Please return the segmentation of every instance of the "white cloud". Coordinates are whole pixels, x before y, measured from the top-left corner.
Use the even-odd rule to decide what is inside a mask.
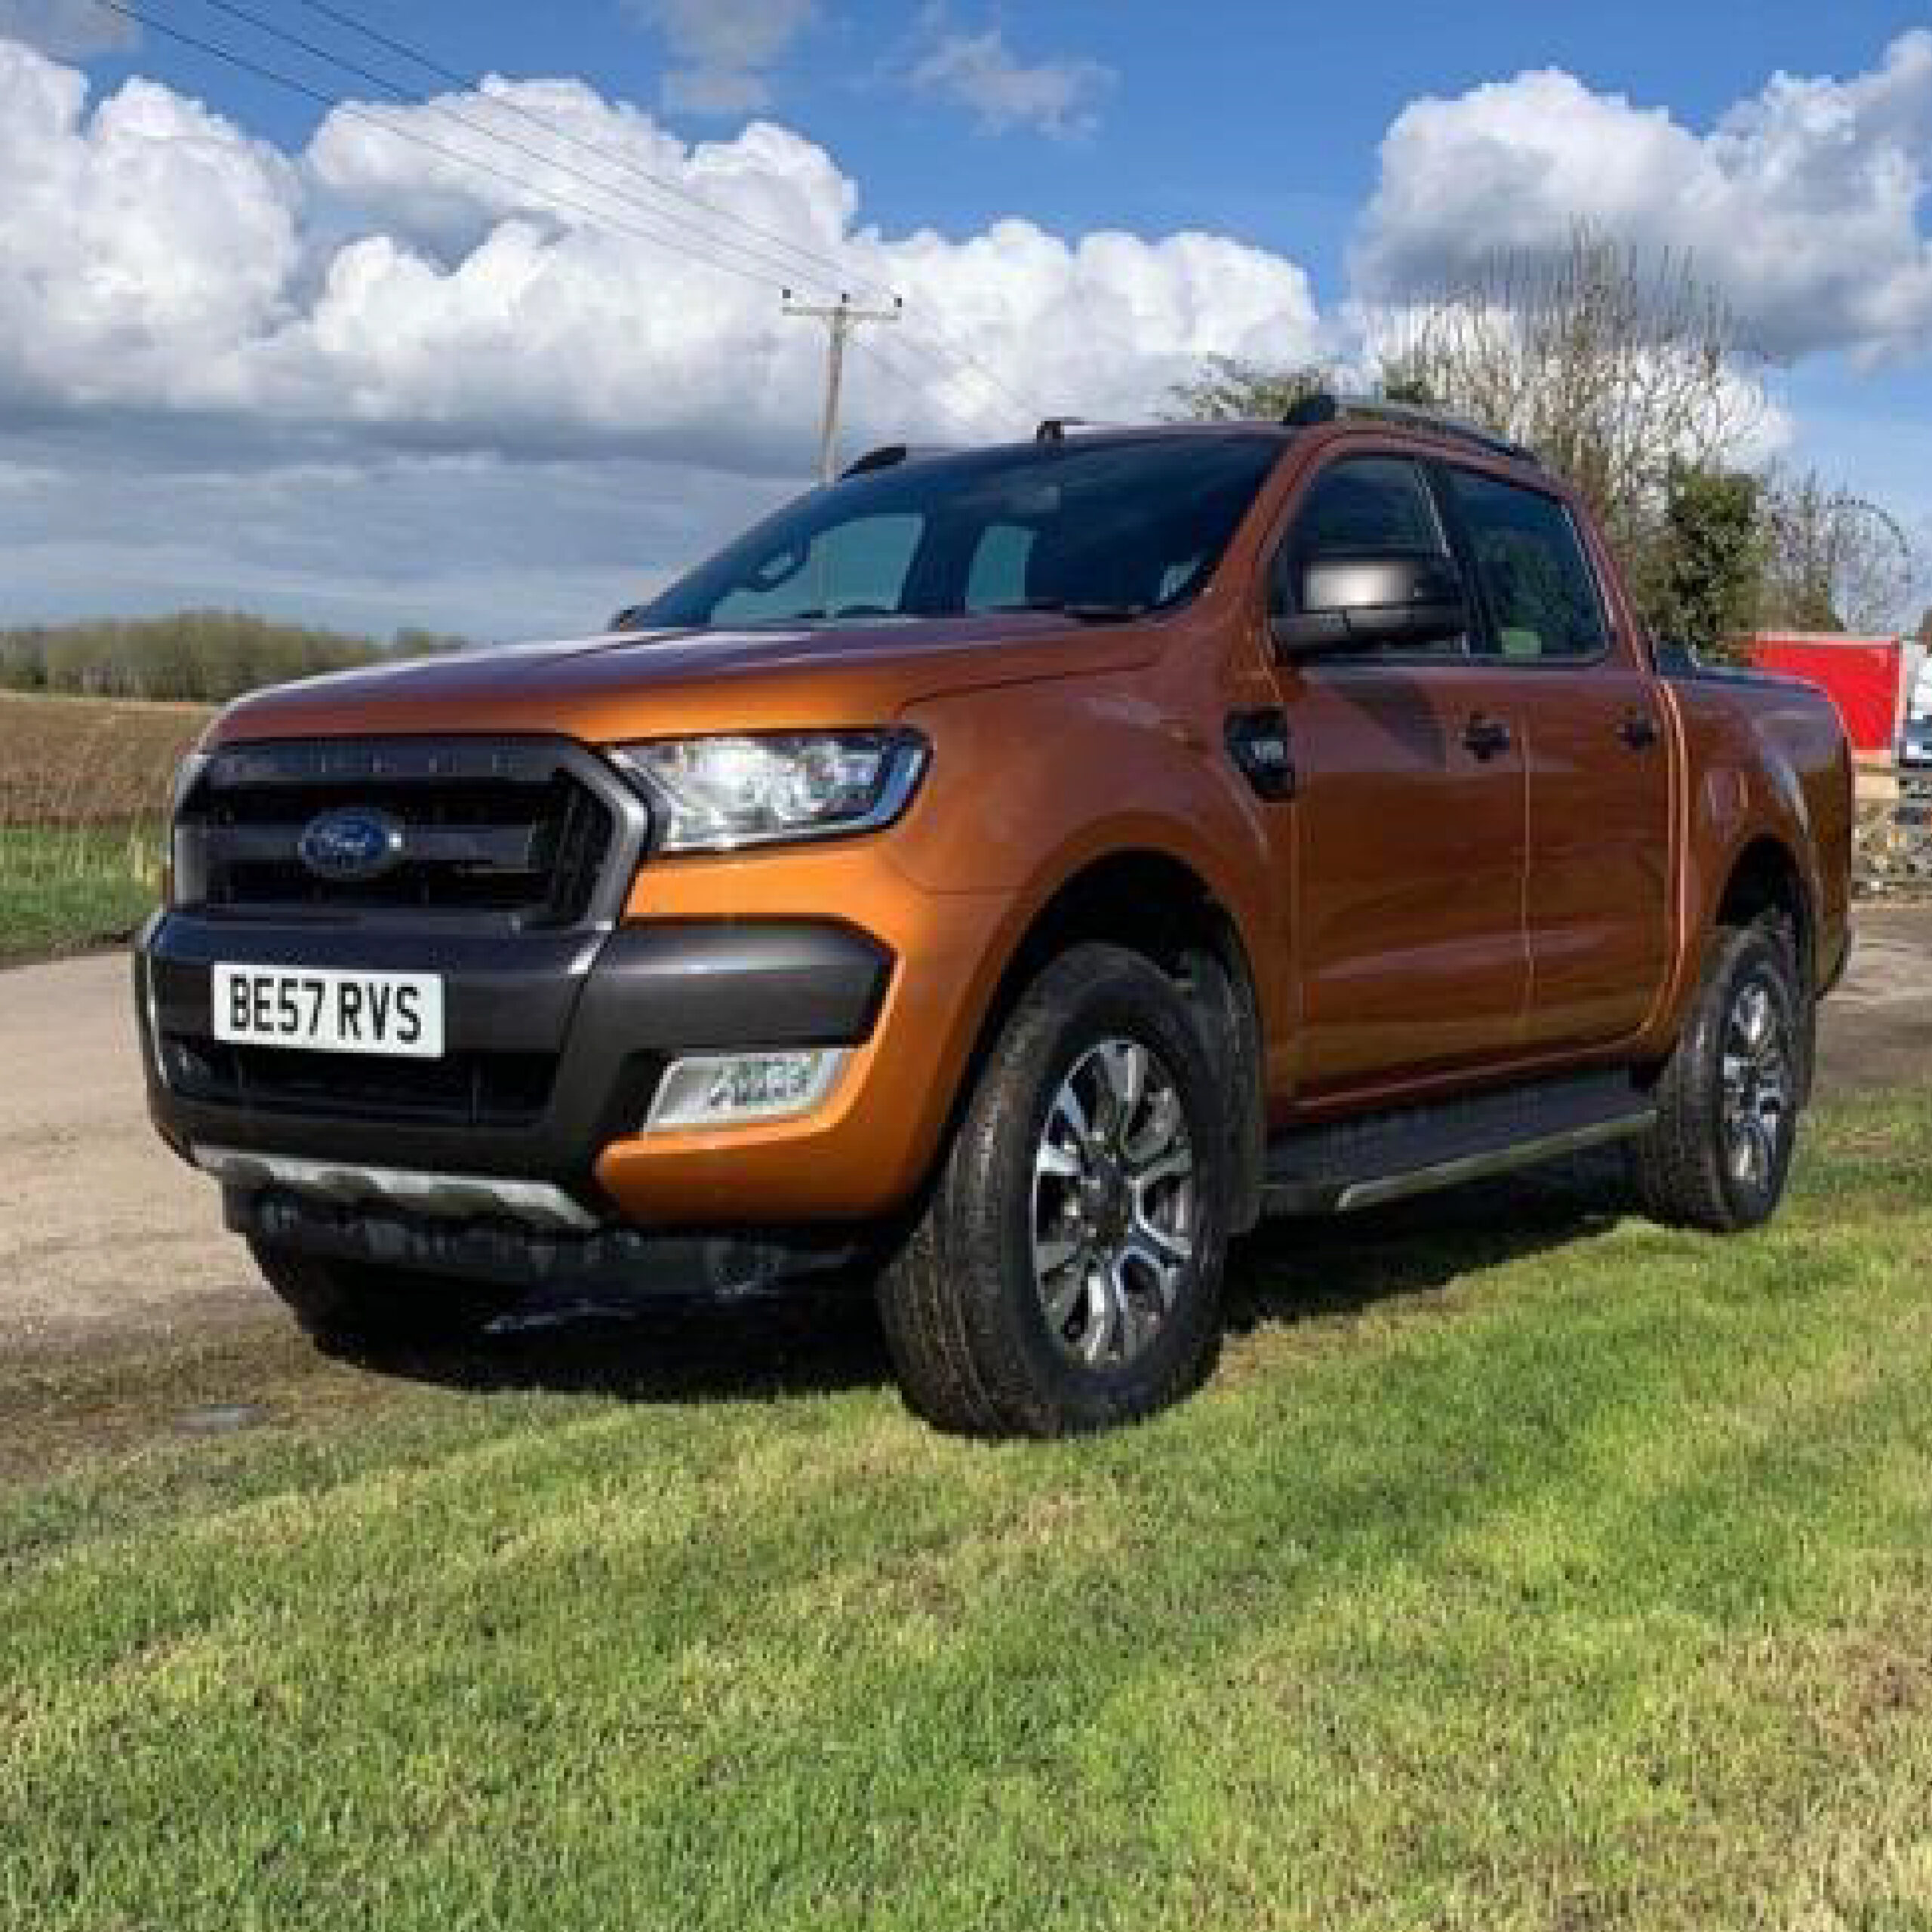
[[[628,11],[660,31],[677,64],[665,75],[663,88],[663,103],[672,110],[706,115],[741,114],[766,106],[771,98],[768,74],[817,16],[817,0],[627,0]]]
[[[475,510],[437,525],[438,565],[449,581],[486,583],[501,627],[525,627],[499,592],[504,519],[519,518],[518,475],[561,500],[648,488],[674,509],[583,565],[586,580],[625,586],[683,560],[810,470],[822,373],[823,333],[780,313],[778,265],[740,279],[690,258],[761,244],[725,215],[838,262],[837,282],[903,294],[905,325],[869,333],[848,373],[848,448],[900,438],[954,441],[1024,432],[1035,414],[1144,415],[1205,352],[1297,358],[1315,353],[1321,328],[1306,276],[1283,258],[1212,235],[1056,236],[1017,220],[961,240],[924,230],[891,237],[860,223],[857,189],[820,148],[768,122],[724,141],[685,145],[637,109],[610,104],[579,82],[503,82],[442,103],[548,154],[552,165],[497,149],[428,107],[328,115],[303,153],[289,158],[164,86],[139,79],[91,104],[82,75],[10,42],[0,45],[0,408],[39,438],[41,469],[78,479],[46,498],[92,532],[66,549],[0,469],[0,555],[11,583],[47,583],[56,557],[127,559],[129,534],[106,539],[112,504],[149,531],[156,583],[198,583],[226,568],[242,595],[307,580],[334,597],[398,598],[389,622],[475,623],[445,585],[428,605],[403,599],[412,580],[376,572],[366,534],[408,477]],[[161,532],[189,501],[167,479],[184,474],[260,478],[192,499],[230,504],[186,560]],[[411,136],[489,155],[505,179],[420,146]],[[310,502],[323,537],[307,550],[282,539]],[[670,181],[719,214],[656,192],[620,163]],[[995,380],[937,344],[940,324]],[[592,146],[572,148],[512,107]],[[356,509],[355,475],[370,478],[367,510]],[[528,608],[554,609],[533,580]],[[327,475],[313,494],[291,479]],[[0,462],[21,462],[17,435]]]
[[[131,49],[140,42],[140,28],[134,20],[89,0],[0,0],[0,37],[22,42],[58,59],[85,59]]]
[[[0,41],[0,176],[8,185],[0,211],[0,391],[57,406],[78,407],[129,401],[168,409],[217,406],[232,397],[231,355],[275,326],[285,312],[299,263],[294,174],[278,154],[168,89],[143,80],[131,81],[88,115],[83,77],[10,42]]]
[[[1427,291],[1469,271],[1491,251],[1558,251],[1583,220],[1647,249],[1678,251],[1723,291],[1756,346],[1780,355],[1836,346],[1876,352],[1920,350],[1932,342],[1932,245],[1919,223],[1932,165],[1932,31],[1916,29],[1894,41],[1876,69],[1841,81],[1778,76],[1700,135],[1660,109],[1592,91],[1568,72],[1546,69],[1407,106],[1382,143],[1380,180],[1364,222],[1355,268],[1365,288],[1385,296]]]
[[[1088,134],[1097,125],[1097,101],[1116,78],[1112,69],[1088,57],[1069,57],[1025,64],[1012,54],[999,27],[977,33],[946,32],[912,68],[910,78],[915,87],[953,100],[971,109],[989,132],[1025,126],[1059,139]]]
[[[1032,409],[1148,410],[1201,352],[1304,352],[1318,329],[1307,278],[1293,263],[1221,237],[1094,233],[1071,244],[1018,220],[958,242],[924,230],[893,239],[854,223],[857,192],[820,148],[771,124],[754,124],[733,141],[684,146],[635,109],[608,106],[579,84],[493,82],[454,104],[473,122],[489,115],[555,157],[558,169],[503,152],[429,107],[328,117],[297,165],[155,83],[132,82],[88,113],[80,76],[17,48],[0,48],[0,160],[12,189],[0,212],[0,389],[45,410],[135,409],[229,416],[237,439],[309,431],[391,446],[657,455],[781,472],[804,463],[822,351],[816,332],[781,315],[777,288],[787,264],[728,216],[839,263],[839,279],[903,294],[907,321],[854,370],[852,436],[1012,432]],[[935,345],[940,318],[995,374],[992,380]],[[508,103],[568,128],[589,150],[502,117]],[[481,174],[410,137],[487,155],[501,174]],[[655,193],[622,162],[674,183],[717,214]],[[691,250],[749,271],[736,276],[691,258]]]

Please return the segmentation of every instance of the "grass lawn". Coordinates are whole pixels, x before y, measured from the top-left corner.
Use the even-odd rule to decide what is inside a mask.
[[[605,1358],[545,1373],[534,1340],[410,1379],[288,1364],[266,1426],[233,1435],[133,1435],[59,1457],[22,1454],[0,1480],[0,1924],[54,1928],[454,1928],[1097,1927],[1927,1927],[1932,1905],[1932,1095],[1854,1103],[1820,1117],[1791,1211],[1764,1235],[1718,1243],[1604,1215],[1591,1183],[1546,1183],[1334,1229],[1277,1231],[1241,1264],[1241,1322],[1214,1386],[1150,1426],[1100,1441],[990,1450],[937,1438],[904,1416],[862,1337],[761,1380],[716,1324],[702,1355],[669,1322],[604,1334]],[[68,1426],[118,1399],[84,1368],[0,1371],[0,1434]]]
[[[155,856],[123,829],[94,827],[50,829],[0,826],[0,964],[81,949],[121,936],[139,923],[156,903]]]

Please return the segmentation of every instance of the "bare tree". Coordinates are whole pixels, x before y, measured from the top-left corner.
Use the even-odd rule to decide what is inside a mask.
[[[1275,417],[1312,390],[1354,388],[1448,409],[1533,448],[1582,491],[1620,554],[1639,607],[1654,626],[1697,631],[1711,648],[1755,600],[1761,621],[1810,628],[1897,628],[1927,576],[1905,531],[1884,509],[1812,473],[1749,477],[1749,446],[1767,411],[1761,358],[1743,339],[1730,311],[1686,256],[1644,254],[1587,226],[1579,226],[1558,254],[1497,252],[1453,286],[1371,318],[1365,374],[1298,365],[1272,368],[1219,357],[1174,395],[1180,414],[1200,417]],[[1737,522],[1753,498],[1758,508],[1755,536]]]
[[[1275,369],[1221,357],[1174,395],[1181,414],[1213,417],[1273,416],[1315,388],[1364,388],[1386,398],[1444,408],[1534,449],[1582,491],[1621,555],[1641,606],[1660,612],[1678,558],[1670,515],[1673,490],[1687,475],[1733,473],[1766,405],[1756,358],[1749,352],[1727,306],[1684,257],[1644,256],[1589,227],[1579,227],[1558,256],[1498,252],[1453,287],[1371,318],[1366,377],[1293,365]]]
[[[1767,480],[1762,497],[1765,563],[1761,620],[1766,623],[1807,629],[1888,632],[1903,627],[1922,577],[1915,547],[1900,521],[1884,508],[1844,488],[1828,485],[1814,470],[1801,474],[1774,472]]]
[[[1656,534],[1674,475],[1690,470],[1730,468],[1764,410],[1763,387],[1729,309],[1683,257],[1647,258],[1596,231],[1580,226],[1559,257],[1499,253],[1441,295],[1399,310],[1386,319],[1382,356],[1383,386],[1426,395],[1537,451],[1580,489],[1616,541],[1635,557]]]

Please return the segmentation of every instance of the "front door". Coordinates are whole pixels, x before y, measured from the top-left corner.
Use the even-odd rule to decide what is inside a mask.
[[[1526,808],[1519,725],[1506,685],[1458,639],[1422,652],[1354,654],[1278,667],[1277,677],[1297,777],[1294,813],[1291,941],[1303,1001],[1296,1063],[1298,1091],[1310,1100],[1506,1057],[1517,1049],[1528,976],[1522,923]],[[1269,580],[1275,608],[1287,608],[1303,568],[1321,554],[1447,548],[1437,508],[1417,463],[1401,457],[1343,457],[1318,472],[1292,508]]]

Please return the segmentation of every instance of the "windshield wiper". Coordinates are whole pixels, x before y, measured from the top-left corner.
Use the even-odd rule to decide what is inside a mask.
[[[983,614],[1037,612],[1065,615],[1081,623],[1104,623],[1127,621],[1146,615],[1149,607],[1144,604],[1078,599],[1038,598],[983,608]]]

